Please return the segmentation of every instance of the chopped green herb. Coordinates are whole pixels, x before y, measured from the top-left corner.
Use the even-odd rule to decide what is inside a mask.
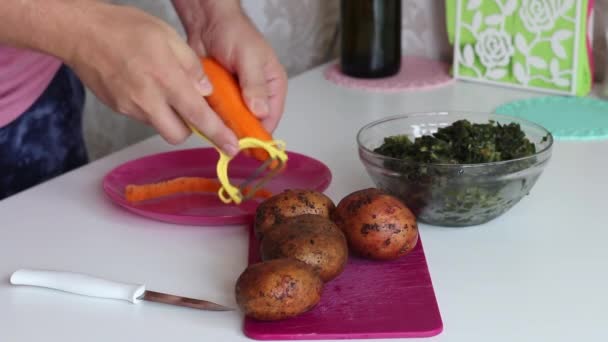
[[[501,124],[494,121],[486,123],[472,123],[466,120],[460,120],[446,127],[439,128],[436,133],[415,138],[413,142],[407,135],[398,135],[385,137],[382,145],[375,149],[376,153],[397,159],[384,161],[384,165],[387,169],[398,172],[399,176],[385,174],[373,176],[377,184],[402,199],[414,211],[421,221],[453,226],[464,226],[482,223],[501,214],[517,203],[522,196],[528,193],[540,173],[537,158],[529,158],[508,163],[502,163],[481,167],[459,167],[459,164],[476,164],[512,160],[534,155],[536,151],[536,145],[528,139],[518,123]],[[548,141],[545,136],[540,143]]]
[[[386,137],[383,144],[374,151],[383,155],[414,162],[457,164],[471,164],[509,160],[531,155],[536,152],[535,145],[526,138],[518,123],[512,123],[504,125],[493,121],[484,124],[472,123],[467,120],[459,120],[449,126],[440,128],[435,134],[418,137],[412,142],[408,136],[402,135]]]

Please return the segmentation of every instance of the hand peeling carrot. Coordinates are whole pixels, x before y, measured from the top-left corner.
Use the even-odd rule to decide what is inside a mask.
[[[126,186],[125,193],[125,198],[132,203],[183,193],[217,193],[222,185],[217,180],[208,178],[198,177],[179,177],[170,180],[147,184],[139,185],[135,185],[131,184]],[[261,198],[268,198],[272,196],[272,193],[265,189],[261,189],[256,192],[254,197]],[[243,194],[246,195],[250,188],[243,189]]]
[[[229,72],[214,59],[209,57],[202,57],[201,61],[204,71],[213,87],[212,93],[204,98],[210,106],[220,117],[223,121],[236,135],[238,139],[248,137],[252,137],[264,141],[270,141],[274,138],[262,125],[260,121],[249,109],[245,103],[241,94],[241,90],[237,82],[230,72]],[[260,148],[250,149],[250,154],[259,161],[266,161],[269,156],[265,150]],[[278,161],[270,165],[271,169],[278,165]]]

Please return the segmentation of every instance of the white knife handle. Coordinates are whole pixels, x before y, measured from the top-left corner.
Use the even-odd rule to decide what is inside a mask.
[[[10,279],[11,284],[16,285],[26,285],[50,288],[76,294],[87,296],[111,299],[125,300],[134,303],[140,302],[138,298],[145,292],[145,285],[129,284],[116,282],[91,276],[84,274],[70,272],[42,270],[22,269],[13,273]]]

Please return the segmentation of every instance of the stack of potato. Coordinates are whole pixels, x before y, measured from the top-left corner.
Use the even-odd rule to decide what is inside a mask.
[[[313,308],[320,301],[324,284],[338,277],[343,271],[347,263],[350,251],[360,257],[378,260],[392,260],[408,254],[418,242],[418,228],[416,220],[411,211],[398,199],[375,188],[354,191],[342,199],[336,206],[332,200],[322,193],[309,190],[287,190],[264,201],[258,206],[254,223],[255,236],[260,245],[261,262],[249,265],[239,277],[235,288],[237,304],[247,316],[261,320],[278,320],[296,316]]]

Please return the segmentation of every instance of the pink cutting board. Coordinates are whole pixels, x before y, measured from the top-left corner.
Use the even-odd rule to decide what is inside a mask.
[[[320,303],[310,311],[294,318],[278,321],[260,321],[245,317],[243,330],[246,336],[259,340],[300,340],[345,339],[400,338],[429,337],[442,333],[443,325],[431,280],[421,239],[411,253],[395,261],[371,261],[351,255],[348,263],[342,274],[325,285]],[[250,234],[249,263],[259,262],[258,243],[254,236]]]

